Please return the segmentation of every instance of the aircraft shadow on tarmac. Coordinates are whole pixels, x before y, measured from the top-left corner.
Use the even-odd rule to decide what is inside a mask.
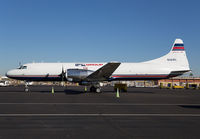
[[[86,92],[82,91],[74,90],[68,89],[64,89],[66,90],[55,90],[54,94],[55,92],[55,94],[58,93],[65,93],[66,95],[69,94],[75,94],[73,95],[78,94],[82,94]],[[39,91],[41,93],[53,93],[50,91]],[[37,91],[33,91],[36,92],[37,92]]]
[[[71,89],[65,89],[63,90],[55,90],[55,93],[59,93],[72,94],[76,95],[76,94],[91,93],[96,93],[94,92],[87,91],[87,92],[81,90]],[[146,91],[129,91],[127,92],[119,92],[122,93],[133,93],[137,94],[135,93],[140,94],[145,94],[143,93],[148,94],[154,94],[154,92]],[[102,93],[117,93],[113,90],[102,90]],[[48,93],[51,91],[40,91],[38,92],[44,93]],[[36,92],[38,91],[33,91]]]
[[[58,93],[72,94],[76,95],[77,94],[89,93],[93,93],[95,92],[90,92],[89,89],[86,93],[84,90],[84,88],[68,87],[70,88],[62,88],[54,86],[54,92],[55,94]],[[28,92],[31,93],[37,92],[42,93],[52,93],[52,87],[46,86],[30,86]],[[9,87],[4,87],[0,88],[0,92],[25,92],[25,87],[23,86],[11,86]],[[157,92],[145,90],[137,90],[139,89],[135,90],[134,88],[130,88],[129,87],[128,92],[119,92],[122,93],[126,93],[143,94],[153,94]],[[112,87],[104,87],[106,88],[102,88],[102,93],[116,93]]]
[[[194,109],[200,109],[200,105],[178,105],[183,108]]]
[[[126,92],[119,92],[122,93],[139,93],[137,94],[142,93],[140,94],[145,93],[150,94],[154,94],[154,92],[146,91],[130,91]],[[116,91],[112,90],[113,91],[109,90],[110,91],[106,90],[102,92],[105,93],[116,93]]]
[[[65,89],[64,92],[66,94],[81,94],[86,92],[82,91],[81,91],[69,89]]]

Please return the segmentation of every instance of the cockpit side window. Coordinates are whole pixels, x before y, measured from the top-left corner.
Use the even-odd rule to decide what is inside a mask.
[[[19,69],[27,69],[27,66],[23,66],[23,65],[18,68]]]

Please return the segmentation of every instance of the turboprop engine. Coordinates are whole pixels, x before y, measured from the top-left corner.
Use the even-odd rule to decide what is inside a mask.
[[[67,77],[68,81],[79,82],[81,81],[89,75],[94,72],[94,71],[83,69],[68,69],[66,75],[66,79]]]

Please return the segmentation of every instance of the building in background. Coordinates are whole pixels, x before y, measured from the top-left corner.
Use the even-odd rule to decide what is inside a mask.
[[[200,85],[200,78],[198,77],[174,77],[176,78],[167,79],[163,79],[158,81],[158,84],[161,84],[162,82],[163,86],[168,86],[168,84],[172,84],[172,86],[184,86],[185,88],[186,84],[192,84],[197,86],[198,88]]]

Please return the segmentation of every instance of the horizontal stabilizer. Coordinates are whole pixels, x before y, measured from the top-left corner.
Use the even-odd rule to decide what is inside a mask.
[[[169,77],[174,77],[179,76],[187,72],[192,71],[190,70],[184,70],[180,71],[171,71],[171,74],[170,72]]]

